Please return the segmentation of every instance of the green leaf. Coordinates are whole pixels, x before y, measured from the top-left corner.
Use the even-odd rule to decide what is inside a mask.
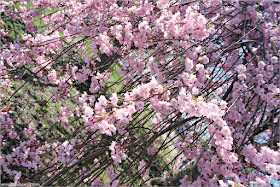
[[[242,187],[236,183],[234,183],[236,187]]]
[[[198,101],[202,101],[200,99],[196,98],[194,98],[194,100]]]
[[[98,122],[102,121],[103,117],[101,118],[100,119],[99,117]]]
[[[13,84],[12,87],[13,89],[17,89],[18,85],[17,84]]]

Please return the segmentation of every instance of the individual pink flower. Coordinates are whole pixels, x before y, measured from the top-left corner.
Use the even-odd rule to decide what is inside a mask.
[[[262,68],[265,67],[266,63],[265,65],[265,62],[261,61],[258,62],[258,67]]]
[[[113,93],[111,97],[111,103],[115,106],[116,106],[118,101],[118,97],[116,93]]]
[[[101,95],[103,96],[99,96],[101,97],[98,99],[100,106],[101,104],[104,108],[106,106],[108,101],[107,100],[105,97],[106,96]]]
[[[238,161],[238,158],[236,154],[234,153],[232,153],[228,158],[231,163],[234,163]]]
[[[221,87],[217,89],[216,92],[218,94],[220,94],[224,91]]]
[[[147,153],[150,155],[152,155],[156,153],[158,149],[157,147],[153,146],[152,147],[148,147],[147,149]]]
[[[149,176],[149,169],[145,169],[146,163],[143,159],[142,161],[141,159],[140,164],[138,168],[138,171],[142,173],[144,170],[145,172],[140,176],[146,177],[144,176]]]
[[[189,59],[190,58],[186,58],[185,61],[185,67],[186,71],[191,71],[193,67],[193,60]]]
[[[137,101],[135,105],[137,110],[142,110],[144,107],[144,102],[142,101],[138,101],[138,103]]]
[[[117,154],[115,155],[113,155],[111,156],[114,162],[114,164],[117,164],[123,162],[121,160],[121,156]]]
[[[266,171],[271,174],[273,173],[277,173],[277,166],[273,164],[267,164],[266,167]]]
[[[258,186],[264,186],[268,184],[265,182],[265,181],[258,177],[257,176],[254,182],[255,185]]]
[[[193,87],[192,90],[192,94],[196,95],[199,94],[199,90],[195,87]]]
[[[18,182],[22,175],[21,171],[18,172],[17,171],[14,179],[15,182]]]
[[[202,64],[197,64],[196,66],[196,70],[200,72],[200,71],[204,70],[204,65]]]
[[[112,124],[108,124],[108,125],[107,127],[108,131],[107,135],[111,136],[113,132],[114,134],[116,131],[116,127]]]
[[[112,141],[111,145],[109,147],[109,151],[110,149],[113,153],[115,151],[115,147],[117,143],[118,142]]]
[[[272,72],[274,69],[273,65],[268,65],[267,67],[267,71],[268,71]]]
[[[91,186],[103,186],[104,185],[101,179],[99,178],[97,179],[95,179],[91,184]]]
[[[221,133],[225,136],[230,136],[231,134],[230,128],[227,126],[223,126],[225,127],[222,127]]]
[[[84,109],[84,114],[89,117],[91,117],[93,114],[93,109],[91,107],[87,106],[85,106]]]
[[[227,102],[223,100],[220,102],[220,107],[222,110],[226,109],[227,105]]]
[[[246,66],[242,64],[241,64],[239,65],[238,65],[236,69],[239,74],[241,74],[245,72],[246,70]]]
[[[243,81],[247,78],[245,74],[243,73],[242,73],[238,75],[238,79],[241,81]]]
[[[48,75],[49,81],[54,84],[57,84],[58,83],[56,71],[54,70],[52,70]]]
[[[274,64],[279,63],[278,58],[277,56],[273,56],[271,59],[271,62]]]
[[[189,182],[187,178],[189,176],[186,175],[185,177],[179,180],[179,182],[182,184],[179,186],[183,187],[190,186],[191,182],[190,184],[190,180]]]
[[[163,174],[163,178],[165,179],[169,179],[170,177],[170,173],[168,171],[164,171]]]
[[[209,58],[206,56],[202,56],[204,57],[200,57],[199,60],[201,62],[204,64],[208,64],[209,62]]]
[[[10,51],[8,50],[4,50],[2,54],[2,55],[4,59],[8,59],[11,55]]]

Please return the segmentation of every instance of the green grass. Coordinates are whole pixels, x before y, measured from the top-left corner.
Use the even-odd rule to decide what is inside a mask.
[[[14,97],[16,98],[20,98],[23,97],[23,94],[18,92],[19,93],[16,93]]]
[[[118,74],[117,70],[122,67],[121,66],[118,62],[117,64],[113,64],[111,68],[112,70],[109,77],[111,81],[112,82],[107,82],[106,86],[107,84],[108,88],[109,86],[108,93],[112,93],[121,91],[122,86],[124,85],[124,81],[123,79],[125,76],[121,74],[122,75]],[[119,83],[116,83],[117,82]]]
[[[33,95],[33,98],[36,100],[40,100],[40,96]]]
[[[13,89],[17,89],[18,87],[18,85],[17,84],[13,84],[12,87]]]

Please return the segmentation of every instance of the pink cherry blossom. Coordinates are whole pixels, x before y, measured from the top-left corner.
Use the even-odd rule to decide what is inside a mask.
[[[224,1],[218,0],[208,1],[125,1],[107,0],[75,1],[2,1],[0,7],[0,78],[0,110],[1,132],[0,139],[2,151],[1,156],[2,174],[7,181],[39,183],[44,186],[60,185],[125,186],[140,185],[151,177],[160,176],[168,180],[168,185],[195,186],[247,186],[253,184],[257,186],[268,186],[279,178],[279,95],[280,91],[279,82],[279,21],[277,15],[280,10],[279,4],[273,1]],[[179,174],[185,171],[190,171],[191,175],[183,175],[175,182]]]

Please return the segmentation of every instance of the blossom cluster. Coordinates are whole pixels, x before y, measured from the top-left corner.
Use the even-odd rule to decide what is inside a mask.
[[[139,184],[139,180],[148,177],[163,176],[170,185],[176,185],[171,176],[183,172],[187,173],[178,180],[182,186],[206,186],[227,185],[231,186],[268,185],[273,181],[279,182],[279,104],[280,31],[279,18],[280,6],[272,1],[259,1],[218,0],[192,1],[188,2],[171,0],[153,1],[130,1],[102,0],[80,1],[33,0],[29,1],[4,1],[0,3],[0,25],[0,79],[0,97],[1,145],[4,149],[1,153],[1,166],[5,175],[16,181],[28,181],[38,182],[43,185],[75,185],[110,186]],[[22,116],[28,116],[39,102],[39,111],[54,105],[58,112],[51,115],[54,119],[54,125],[47,130],[57,135],[44,139],[40,138],[33,121],[37,118],[33,116],[27,121],[22,122]],[[51,96],[43,102],[24,100],[18,95],[29,83],[33,83],[27,90],[39,87],[42,93]],[[19,32],[8,25],[15,22],[23,27]],[[22,106],[22,111],[18,112],[17,106]],[[15,83],[22,85],[15,87]]]

